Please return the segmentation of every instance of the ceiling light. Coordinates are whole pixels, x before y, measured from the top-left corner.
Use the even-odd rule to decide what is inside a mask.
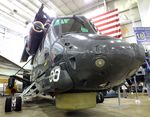
[[[85,3],[88,4],[92,2],[92,0],[84,0]]]
[[[44,12],[47,13],[48,16],[52,17],[56,17],[57,16],[56,12],[52,9],[48,9],[47,7],[44,7]]]

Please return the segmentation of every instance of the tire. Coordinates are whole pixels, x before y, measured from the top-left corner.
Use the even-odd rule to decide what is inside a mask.
[[[96,99],[96,103],[103,103],[104,101],[104,97],[102,93],[97,93]]]
[[[7,97],[5,103],[5,112],[11,112],[12,110],[12,97]]]
[[[16,97],[16,102],[15,111],[21,111],[22,109],[22,98],[20,97]]]
[[[99,94],[101,95],[101,99],[100,103],[103,103],[104,101],[104,97],[103,93]]]

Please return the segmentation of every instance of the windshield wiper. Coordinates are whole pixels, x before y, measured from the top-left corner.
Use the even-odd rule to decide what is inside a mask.
[[[80,23],[85,27],[85,21],[81,18],[79,16],[73,15],[73,17],[76,21]]]

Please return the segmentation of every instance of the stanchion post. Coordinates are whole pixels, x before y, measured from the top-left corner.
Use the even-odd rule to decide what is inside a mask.
[[[121,103],[121,96],[120,91],[120,87],[118,87],[118,104],[120,107]]]

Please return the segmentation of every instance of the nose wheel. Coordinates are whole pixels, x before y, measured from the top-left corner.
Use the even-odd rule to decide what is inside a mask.
[[[5,103],[5,112],[11,112],[12,110],[12,97],[7,97]]]
[[[16,99],[12,100],[12,97],[7,97],[5,103],[5,112],[11,112],[12,110],[17,111],[17,112],[22,110],[22,98],[20,97],[16,97]]]
[[[104,101],[104,97],[103,93],[99,92],[98,92],[96,96],[96,103],[98,104],[99,103],[103,103]]]
[[[21,111],[22,109],[22,98],[20,97],[16,97],[16,102],[15,111]]]

